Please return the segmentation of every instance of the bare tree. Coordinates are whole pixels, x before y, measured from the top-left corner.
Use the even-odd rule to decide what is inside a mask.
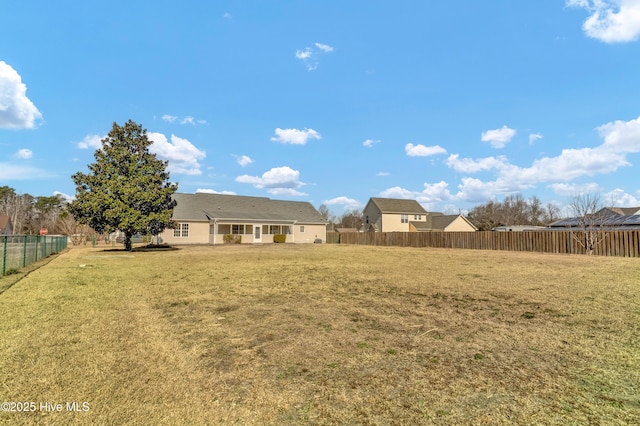
[[[319,206],[318,210],[322,218],[322,219],[326,221],[328,225],[328,230],[333,230],[336,221],[336,217],[330,211],[328,207],[324,204],[323,204]]]
[[[559,214],[558,208],[552,204],[543,207],[541,202],[538,198],[534,196],[527,200],[520,194],[508,195],[502,202],[492,200],[482,205],[476,207],[468,213],[468,218],[481,230],[490,230],[498,226],[521,225],[530,225],[539,226],[547,224],[553,221]]]
[[[87,242],[94,238],[96,234],[88,225],[79,223],[66,209],[61,214],[57,225],[60,229],[62,233],[70,238],[73,245],[87,244]]]
[[[354,209],[344,213],[339,219],[338,223],[338,227],[345,228],[354,228],[359,230],[361,227],[363,222],[362,215],[362,211],[358,209]]]
[[[603,229],[607,218],[606,212],[603,208],[602,204],[598,195],[588,193],[573,196],[569,205],[575,216],[575,227],[579,230],[572,235],[574,239],[578,244],[584,248],[586,254],[591,255],[599,244],[606,238],[607,234]]]
[[[33,209],[34,201],[34,197],[28,194],[17,194],[14,189],[7,186],[0,187],[0,213],[10,216],[14,231],[17,234],[28,233],[32,231],[30,224],[34,213]]]

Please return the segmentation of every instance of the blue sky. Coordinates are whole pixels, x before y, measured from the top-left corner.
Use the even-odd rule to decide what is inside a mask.
[[[157,156],[168,160],[172,180],[178,182],[180,192],[209,191],[324,203],[338,215],[347,209],[362,208],[370,197],[417,198],[429,211],[464,212],[483,202],[516,193],[565,206],[574,194],[597,193],[609,205],[640,206],[640,0],[436,1],[184,1],[160,0],[153,2],[112,0],[87,2],[5,1],[0,14],[0,183],[32,195],[75,194],[70,176],[93,162],[93,153],[112,125],[132,119],[147,129]]]

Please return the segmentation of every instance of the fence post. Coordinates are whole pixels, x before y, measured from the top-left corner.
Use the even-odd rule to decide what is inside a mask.
[[[23,267],[27,266],[26,265],[26,261],[27,245],[27,235],[23,236],[24,243],[23,244]]]
[[[7,251],[7,236],[3,236],[3,258],[2,269],[2,273],[0,276],[4,276],[4,275],[6,271]]]

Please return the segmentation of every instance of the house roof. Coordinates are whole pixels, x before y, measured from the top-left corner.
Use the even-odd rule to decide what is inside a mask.
[[[610,207],[608,208],[604,208],[619,215],[636,215],[640,214],[640,207]]]
[[[419,221],[414,221],[410,222],[412,226],[414,226],[417,231],[443,231],[456,220],[459,218],[461,218],[472,226],[476,230],[478,229],[467,219],[461,215],[445,215],[441,213],[434,212],[427,215],[427,220],[423,222]]]
[[[640,226],[640,215],[612,215],[608,216],[595,218],[592,223],[588,223],[586,224],[600,227],[613,227],[617,229],[638,229]],[[558,220],[548,225],[551,228],[576,228],[584,224],[575,217]]]
[[[174,220],[210,221],[216,220],[278,221],[302,223],[326,223],[316,209],[308,202],[273,200],[266,197],[258,197],[202,193],[190,194],[177,193],[172,196],[177,203],[172,216]]]
[[[377,206],[378,209],[383,213],[395,213],[418,214],[427,214],[427,212],[416,200],[383,198],[370,198],[370,202]]]

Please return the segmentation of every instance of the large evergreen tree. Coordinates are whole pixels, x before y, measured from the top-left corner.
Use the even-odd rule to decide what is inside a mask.
[[[172,226],[171,218],[175,201],[170,197],[177,189],[177,185],[169,181],[169,174],[166,170],[168,162],[157,159],[148,149],[152,143],[146,135],[146,130],[130,119],[123,127],[113,122],[113,127],[106,138],[102,140],[102,147],[95,152],[95,163],[88,165],[89,173],[76,173],[71,177],[76,185],[76,199],[69,205],[69,210],[80,223],[87,224],[98,233],[121,231],[125,233],[125,250],[132,250],[131,237],[135,234],[156,234],[168,227]]]

